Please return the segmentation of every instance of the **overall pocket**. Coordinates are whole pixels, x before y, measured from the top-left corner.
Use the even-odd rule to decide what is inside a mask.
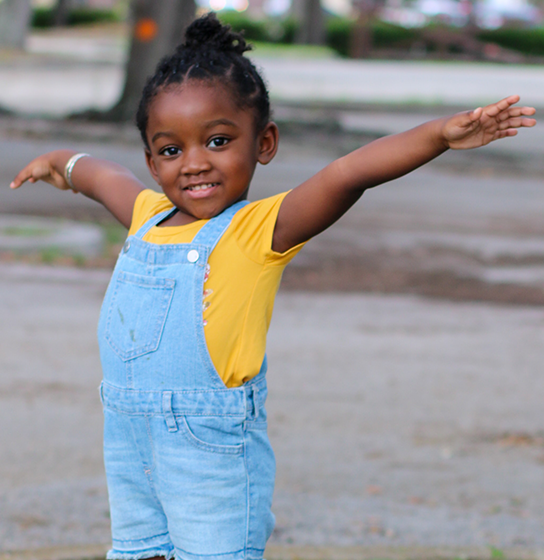
[[[126,361],[156,350],[159,345],[165,322],[170,306],[174,291],[175,283],[173,279],[149,277],[125,272],[120,272],[116,280],[109,308],[105,334],[105,338],[120,358]]]
[[[244,418],[193,416],[177,416],[176,418],[180,431],[189,443],[196,448],[204,451],[227,454],[239,454],[243,452],[243,444],[244,440],[243,429]]]

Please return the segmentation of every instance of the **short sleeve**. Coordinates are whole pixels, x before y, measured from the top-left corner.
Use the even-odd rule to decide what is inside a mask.
[[[163,194],[150,189],[145,189],[138,194],[134,206],[131,224],[128,235],[134,235],[150,218],[167,209],[172,207],[172,202]]]
[[[285,266],[303,247],[304,242],[283,253],[279,253],[272,250],[272,240],[279,210],[284,199],[288,192],[284,192],[278,195],[250,203],[238,212],[235,216],[232,223],[232,234],[242,252],[253,261],[263,264],[276,264]]]

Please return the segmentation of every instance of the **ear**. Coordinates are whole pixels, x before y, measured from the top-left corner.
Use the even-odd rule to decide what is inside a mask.
[[[158,174],[155,163],[154,161],[151,153],[148,149],[144,149],[146,163],[147,165],[151,175],[155,181],[161,187]]]
[[[258,162],[264,165],[268,164],[273,159],[277,152],[279,143],[279,131],[277,125],[273,122],[269,122],[264,129],[259,135],[259,143]]]

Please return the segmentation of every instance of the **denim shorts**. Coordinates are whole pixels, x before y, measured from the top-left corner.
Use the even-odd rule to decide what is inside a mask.
[[[248,405],[242,391],[214,394],[213,399],[229,401],[222,406],[223,415],[207,415],[192,392],[138,392],[118,389],[103,383],[102,390],[105,419],[105,440],[104,453],[110,500],[113,546],[108,559],[137,559],[161,556],[192,560],[215,557],[225,560],[262,559],[265,544],[273,529],[274,519],[271,508],[275,471],[275,462],[266,431],[266,421],[262,410],[260,418],[254,416],[255,404]],[[141,398],[140,405],[136,405],[133,398]]]

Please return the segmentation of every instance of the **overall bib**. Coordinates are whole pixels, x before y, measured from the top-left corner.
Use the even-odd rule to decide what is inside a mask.
[[[274,525],[271,505],[275,473],[275,462],[266,431],[266,357],[258,375],[241,387],[227,389],[217,372],[207,350],[202,315],[204,281],[209,255],[229,225],[235,213],[246,202],[239,202],[207,222],[190,244],[157,245],[141,240],[151,227],[168,218],[175,210],[165,211],[152,218],[134,235],[126,239],[103,302],[98,331],[104,379],[100,388],[105,417],[104,454],[111,512],[113,546],[108,559],[139,559],[160,555],[188,560],[211,559],[233,560],[260,559]]]

